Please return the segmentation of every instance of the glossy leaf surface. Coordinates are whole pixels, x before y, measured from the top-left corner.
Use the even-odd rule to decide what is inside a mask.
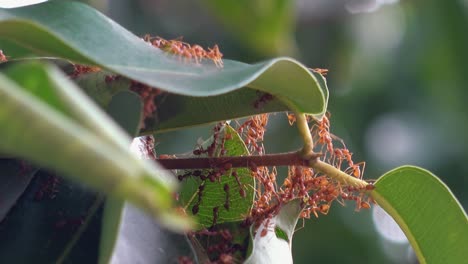
[[[172,93],[191,96],[213,96],[227,93],[245,87],[259,90],[270,93],[279,99],[291,110],[320,115],[326,111],[328,96],[322,77],[310,71],[299,63],[289,58],[278,58],[252,65],[224,59],[224,68],[218,68],[210,61],[204,61],[201,65],[191,62],[185,62],[177,56],[169,55],[153,47],[92,8],[79,3],[53,1],[31,6],[13,9],[0,9],[0,35],[5,39],[15,42],[32,50],[38,55],[57,57],[81,63],[98,65],[127,77]]]
[[[87,262],[96,262],[100,222],[100,213],[96,214],[96,205],[100,206],[98,195],[82,185],[41,170],[36,176],[14,207],[0,225],[0,263],[55,263],[60,260],[71,260],[70,257],[80,255],[75,260]],[[92,223],[85,226],[85,220],[89,217]],[[84,239],[85,243],[81,243],[80,239]]]
[[[462,207],[445,184],[427,170],[411,166],[405,166],[393,170],[382,176],[375,184],[376,188],[372,193],[373,197],[383,209],[393,217],[406,235],[417,255],[420,263],[463,263],[466,259],[466,248],[468,248],[468,218]]]

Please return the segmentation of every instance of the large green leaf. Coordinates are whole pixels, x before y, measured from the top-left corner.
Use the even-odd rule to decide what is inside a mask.
[[[110,117],[112,117],[127,133],[129,135],[133,137],[137,136],[139,129],[140,123],[142,116],[142,104],[139,96],[132,92],[128,91],[122,91],[113,96],[106,110]]]
[[[70,261],[72,257],[77,262],[93,263],[97,261],[100,221],[100,213],[96,214],[96,210],[101,201],[98,195],[82,185],[60,177],[52,173],[41,170],[39,172],[4,220],[0,223],[0,263],[57,263],[59,259]]]
[[[242,88],[228,93],[215,96],[203,97],[197,97],[187,96],[170,93],[164,93],[156,97],[157,110],[152,117],[146,119],[146,127],[141,131],[143,134],[158,133],[170,131],[207,123],[238,118],[262,113],[288,111],[288,107],[280,100],[276,98],[261,102],[261,98],[266,94],[254,89]],[[106,80],[106,76],[112,73],[106,72],[98,72],[83,75],[75,79],[78,85],[84,89],[86,93],[103,107],[107,108],[110,101],[113,96],[120,91],[129,89],[131,82],[128,78],[120,78],[110,82]],[[321,87],[326,87],[326,81],[319,73],[311,73],[315,75]],[[325,95],[328,99],[328,90],[324,88]]]
[[[37,173],[38,169],[23,161],[14,159],[7,159],[1,158],[0,163],[0,221],[4,219],[9,210],[14,206],[19,198],[23,193],[33,177]]]
[[[117,240],[119,236],[119,232],[122,222],[125,200],[120,197],[115,197],[111,195],[107,198],[104,209],[103,220],[103,226],[101,230],[101,235],[99,253],[99,263],[110,263],[111,258],[114,251]],[[109,115],[132,137],[136,136],[138,130],[140,125],[142,104],[138,96],[130,91],[120,91],[111,99],[106,110]]]
[[[324,82],[299,63],[289,58],[279,58],[251,65],[224,59],[224,68],[220,69],[206,61],[200,65],[193,63],[185,63],[178,57],[169,55],[153,47],[98,12],[87,6],[79,3],[53,1],[36,5],[14,9],[0,9],[0,36],[33,50],[38,55],[58,57],[81,63],[95,64],[135,80],[173,93],[190,96],[214,96],[234,91],[242,87],[247,87],[270,93],[279,99],[292,110],[313,114],[323,114],[326,109],[328,97]]]
[[[180,196],[180,200],[187,212],[192,215],[194,206],[198,207],[198,211],[195,215],[200,228],[206,228],[216,224],[220,224],[226,222],[234,222],[243,220],[250,210],[252,206],[255,192],[255,180],[252,176],[249,168],[237,168],[236,171],[240,185],[238,183],[235,177],[231,175],[234,169],[229,169],[221,176],[219,180],[212,182],[209,179],[201,180],[193,176],[183,180]],[[247,148],[235,129],[226,124],[221,131],[219,137],[221,138],[229,135],[230,139],[226,139],[224,146],[226,151],[226,156],[238,156],[249,155]],[[204,186],[200,202],[198,199],[199,194],[199,186]],[[213,209],[218,207],[218,215],[215,220]],[[214,153],[219,156],[220,150],[219,146]],[[245,197],[241,197],[241,188],[245,193]],[[209,145],[213,140],[209,140],[205,144]],[[188,172],[179,172],[180,176]],[[226,184],[229,189],[225,191]],[[207,174],[207,172],[202,173]]]
[[[137,159],[129,150],[130,138],[95,105],[72,83],[54,68],[44,67],[39,64],[29,64],[8,68],[7,73],[13,80],[0,75],[0,96],[2,103],[0,107],[0,123],[5,125],[0,126],[0,151],[25,158],[73,177],[106,193],[111,193],[128,200],[145,209],[169,227],[180,228],[186,225],[180,217],[173,217],[171,192],[175,183],[172,177],[155,164]],[[20,75],[21,72],[27,72],[32,74]]]
[[[288,108],[281,101],[275,98],[262,103],[258,103],[258,107],[254,106],[265,93],[252,89],[246,88],[242,88],[234,91],[216,96],[202,97],[197,97],[187,96],[170,93],[164,93],[156,97],[157,110],[152,117],[146,119],[146,126],[142,131],[143,134],[158,133],[170,131],[207,123],[238,118],[260,113],[288,111]],[[105,81],[110,72],[99,72],[82,75],[74,80],[91,97],[103,107],[107,108],[110,101],[113,96],[120,91],[129,89],[131,82],[128,78],[120,78],[111,82]],[[324,81],[323,77],[317,75],[317,78]]]
[[[419,259],[420,263],[464,263],[466,259],[466,250],[468,246],[468,218],[462,207],[445,184],[430,172],[420,168],[411,166],[405,166],[390,171],[380,178],[375,184],[376,189],[372,192],[372,196],[382,208],[394,218],[408,238]]]
[[[109,196],[107,199],[103,217],[103,224],[101,234],[99,253],[99,263],[109,263],[113,262],[124,263],[132,262],[151,263],[163,263],[172,262],[179,256],[189,253],[188,245],[183,235],[171,233],[163,228],[148,215],[118,197]],[[139,97],[133,93],[128,91],[121,91],[112,97],[107,109],[110,116],[114,117],[114,120],[132,136],[136,136],[140,124],[141,114],[141,103]]]

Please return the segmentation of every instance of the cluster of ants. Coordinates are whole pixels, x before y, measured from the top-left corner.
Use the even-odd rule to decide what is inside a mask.
[[[210,263],[226,264],[231,263],[236,259],[236,255],[240,256],[246,252],[246,247],[234,242],[233,236],[229,230],[220,228],[218,224],[219,214],[222,206],[226,211],[230,211],[232,192],[232,184],[225,183],[221,185],[225,195],[224,204],[212,208],[212,214],[213,214],[211,226],[207,229],[188,233],[187,235],[204,243],[204,247],[210,259]],[[240,198],[247,198],[246,186],[242,183],[239,175],[236,169],[232,167],[232,163],[224,163],[221,165],[213,164],[212,169],[196,170],[190,170],[180,173],[177,177],[179,181],[183,181],[188,178],[192,177],[201,181],[198,187],[191,210],[193,215],[198,215],[204,195],[206,182],[221,182],[221,177],[228,175],[236,180],[234,182],[238,189]],[[222,156],[226,156],[228,151],[225,147],[226,140],[232,140],[232,134],[223,130],[226,123],[222,122],[214,125],[212,140],[210,144],[205,146],[198,144],[192,153],[195,157],[205,156],[209,157]],[[183,256],[178,259],[179,263],[189,264],[194,262],[187,256]]]
[[[152,117],[155,113],[157,109],[155,102],[157,96],[163,93],[163,91],[159,89],[151,87],[142,83],[134,81],[131,81],[130,90],[138,94],[142,100],[143,106],[143,112],[142,119],[140,123],[140,129],[145,128],[145,120]]]
[[[207,50],[199,45],[192,45],[181,41],[181,37],[177,39],[169,40],[159,37],[152,37],[149,35],[145,35],[143,39],[162,51],[179,56],[180,58],[184,58],[184,62],[195,62],[195,64],[201,63],[204,59],[208,59],[214,62],[217,67],[222,68],[223,66],[222,54],[217,44]],[[153,87],[148,86],[138,82],[132,81],[129,89],[140,95],[143,102],[143,118],[139,128],[145,128],[145,119],[152,117],[156,110],[156,106],[154,102],[156,96],[162,93],[162,91]],[[73,70],[69,75],[73,80],[84,74],[97,72],[101,71],[101,67],[78,64],[73,64]],[[107,75],[105,78],[106,83],[109,83],[119,78],[119,75]],[[8,61],[8,57],[0,49],[0,63]]]
[[[234,238],[236,234],[233,235],[229,229],[225,228],[221,228],[217,229],[213,228],[210,230],[206,229],[196,232],[191,232],[187,234],[190,240],[195,239],[201,240],[201,243],[203,243],[206,249],[206,253],[211,256],[210,261],[211,264],[226,264],[237,263],[236,254],[242,256],[246,249],[245,247],[238,243],[236,243]],[[182,256],[177,259],[180,264],[192,264],[193,262],[188,256]]]
[[[213,168],[209,170],[190,170],[177,176],[178,180],[181,181],[189,177],[194,177],[200,179],[201,183],[198,188],[197,195],[197,200],[191,209],[194,216],[199,212],[199,207],[201,203],[205,186],[205,181],[216,182],[221,182],[221,177],[229,173],[230,176],[234,178],[239,190],[239,197],[246,198],[247,194],[244,186],[242,183],[236,170],[232,168],[232,163],[226,163],[220,166],[213,164]],[[214,157],[215,155],[224,156],[228,153],[225,147],[225,142],[232,139],[232,134],[228,133],[223,133],[222,129],[225,123],[217,123],[213,129],[214,130],[212,141],[208,146],[204,147],[200,145],[196,147],[193,153],[196,156],[206,155],[209,157]],[[226,195],[224,207],[228,212],[230,208],[230,187],[227,183],[222,187]],[[213,207],[213,226],[216,225],[219,213],[219,207]]]
[[[217,67],[222,68],[223,66],[222,55],[217,44],[207,50],[199,45],[192,45],[181,41],[181,37],[177,39],[169,40],[159,37],[152,37],[148,34],[143,37],[143,40],[150,43],[155,47],[165,52],[179,56],[179,58],[184,58],[184,62],[193,62],[196,64],[200,64],[204,59],[208,59],[214,62]],[[154,102],[156,97],[162,93],[162,91],[156,88],[135,81],[131,81],[130,89],[140,95],[143,103],[143,118],[139,128],[145,128],[145,120],[153,116],[157,108]],[[73,64],[73,71],[69,76],[74,79],[84,74],[102,71],[99,67],[77,64]],[[110,83],[115,80],[119,79],[120,75],[108,75],[104,78],[106,83]],[[0,51],[0,62],[7,61],[7,57]]]
[[[145,120],[152,117],[156,111],[157,108],[155,102],[155,97],[163,93],[163,91],[159,89],[155,88],[139,82],[131,80],[129,90],[133,91],[139,95],[142,101],[143,105],[143,115],[142,119],[140,123],[140,129],[145,128]],[[73,71],[69,75],[73,80],[84,74],[97,72],[101,71],[101,68],[95,66],[91,66],[78,64],[73,64]],[[119,75],[105,75],[105,83],[109,84],[114,81],[118,80],[122,77]]]
[[[242,124],[238,126],[237,131],[243,139],[251,154],[254,153],[261,155],[265,153],[263,144],[262,144],[268,121],[269,114],[261,114],[253,116],[248,119]]]
[[[356,203],[356,211],[370,208],[370,204],[374,202],[366,193],[375,188],[371,183],[365,187],[359,188],[347,186],[343,186],[337,181],[320,172],[315,172],[311,167],[295,166],[290,166],[288,176],[281,187],[277,189],[276,178],[276,169],[274,168],[270,171],[265,167],[260,168],[254,172],[256,178],[262,187],[257,190],[257,198],[252,209],[249,221],[256,224],[258,226],[266,220],[265,228],[261,232],[261,236],[266,236],[269,220],[277,214],[283,205],[295,199],[299,199],[302,203],[303,209],[301,213],[301,218],[310,218],[311,214],[318,218],[318,213],[327,215],[334,200],[343,205],[345,200],[354,200]],[[352,153],[347,149],[342,140],[330,133],[330,124],[329,117],[325,116],[320,120],[315,119],[310,115],[309,121],[314,122],[310,131],[316,145],[316,151],[323,153],[321,159],[341,170],[346,167],[343,171],[357,178],[362,179],[365,163],[363,162],[355,163],[352,159]],[[288,119],[291,125],[295,120],[294,114],[288,114]],[[342,144],[341,148],[334,148],[334,141],[338,141]]]
[[[344,141],[338,137],[330,133],[330,123],[329,119],[330,115],[328,112],[321,120],[318,120],[312,116],[307,116],[307,120],[314,123],[311,127],[310,131],[314,142],[316,142],[316,152],[322,153],[322,160],[323,160],[337,168],[357,178],[362,179],[365,167],[365,162],[354,163],[352,159],[353,152],[352,154],[344,143]],[[294,114],[290,113],[287,116],[290,125],[293,125],[296,120]],[[335,148],[333,142],[335,141],[341,142],[342,148]],[[343,169],[344,164],[349,165]]]
[[[237,185],[239,189],[239,194],[241,198],[246,198],[247,194],[243,184],[241,182],[238,175],[236,170],[231,168],[231,164],[227,163],[225,167],[209,171],[205,174],[200,170],[196,170],[192,172],[188,172],[184,174],[178,175],[178,178],[181,182],[184,178],[191,177],[198,177],[202,182],[199,186],[197,192],[197,200],[191,209],[193,214],[194,215],[198,214],[200,205],[202,201],[203,194],[205,187],[204,183],[207,179],[212,182],[220,181],[221,176],[227,172],[231,170],[231,171],[230,175],[235,178]],[[230,185],[226,183],[223,186],[223,190],[225,193],[225,201],[223,205],[228,212],[230,209],[230,195],[231,197],[230,189]],[[216,225],[219,214],[219,206],[213,208],[213,218],[212,225]]]
[[[177,55],[181,58],[184,58],[184,61],[189,62],[194,62],[199,65],[204,59],[208,59],[212,61],[217,67],[221,68],[223,67],[223,63],[222,59],[223,55],[220,51],[218,45],[215,45],[211,48],[205,49],[199,45],[191,45],[185,42],[181,41],[182,37],[176,39],[168,40],[157,36],[153,37],[148,34],[144,36],[143,40],[150,43],[154,46],[162,50],[171,54]]]
[[[96,66],[92,66],[77,64],[73,64],[73,71],[69,76],[73,79],[75,79],[84,74],[91,73],[93,73],[101,71],[101,68]]]
[[[356,202],[356,211],[363,209],[369,209],[374,201],[368,196],[368,192],[374,189],[374,185],[370,184],[360,188],[356,187],[344,186],[339,182],[327,175],[305,166],[289,166],[288,175],[279,188],[276,179],[277,171],[275,167],[270,168],[263,166],[257,166],[253,163],[249,165],[252,176],[258,181],[255,190],[255,199],[252,209],[240,226],[247,228],[253,225],[255,231],[260,233],[260,237],[265,237],[272,229],[270,222],[280,211],[282,206],[294,200],[299,200],[302,204],[302,210],[300,217],[308,219],[313,215],[318,218],[320,214],[327,215],[334,201],[344,205],[346,200],[352,200]],[[328,115],[319,120],[309,116],[309,122],[313,122],[310,131],[316,145],[314,150],[323,154],[320,159],[343,171],[351,176],[362,179],[365,163],[363,162],[355,163],[352,159],[352,153],[347,149],[342,140],[330,133],[330,123]],[[237,127],[237,131],[250,151],[261,155],[265,153],[264,147],[262,143],[268,121],[268,113],[251,117]],[[234,168],[225,162],[222,166],[213,165],[211,170],[194,170],[178,176],[180,181],[188,177],[198,177],[202,182],[198,187],[197,201],[192,208],[192,213],[196,215],[203,197],[204,187],[203,183],[206,179],[212,182],[220,181],[220,177],[231,172],[230,176],[236,176]],[[224,148],[225,139],[219,135],[222,127],[221,123],[214,127],[213,143],[205,148],[198,146],[192,153],[196,155],[205,154],[209,156],[217,155],[224,156],[228,150]],[[199,231],[196,235],[203,236],[209,234],[213,236],[218,233],[214,232],[219,214],[219,205],[213,209],[213,224],[209,231]],[[225,208],[229,211],[229,185],[225,184],[223,188],[226,194]],[[295,121],[294,115],[289,114],[288,119],[291,124]],[[240,191],[245,191],[238,177],[235,178],[240,187]],[[226,252],[218,252],[217,256],[225,256]],[[335,147],[335,141],[341,142],[341,146]],[[216,258],[215,263],[225,263]],[[218,246],[223,245],[222,241]]]
[[[324,153],[323,159],[327,161],[328,163],[341,170],[345,162],[348,165],[343,171],[357,178],[361,179],[365,168],[365,162],[354,163],[352,159],[352,154],[345,145],[343,140],[330,133],[330,125],[329,116],[328,112],[320,121],[316,120],[314,125],[311,127],[311,131],[314,141],[321,145],[320,152]],[[334,148],[333,141],[338,141],[342,144],[342,148]],[[323,150],[326,148],[326,151]]]

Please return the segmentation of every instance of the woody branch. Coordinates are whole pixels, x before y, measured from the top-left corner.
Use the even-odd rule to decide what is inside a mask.
[[[307,166],[313,160],[323,155],[319,153],[314,153],[306,157],[302,155],[302,150],[284,153],[260,155],[224,157],[189,158],[179,158],[157,159],[158,163],[167,169],[202,169],[207,168],[220,167],[226,164],[230,164],[231,167],[242,167],[265,166]]]

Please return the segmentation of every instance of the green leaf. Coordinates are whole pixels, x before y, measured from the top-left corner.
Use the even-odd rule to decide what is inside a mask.
[[[14,206],[19,198],[23,193],[38,170],[38,169],[29,164],[24,161],[17,160],[13,159],[5,159],[1,158],[0,163],[0,221],[4,219],[9,210]]]
[[[0,223],[0,263],[55,263],[59,260],[69,260],[70,252],[84,252],[88,254],[81,254],[81,258],[74,259],[79,262],[95,263],[97,255],[100,221],[100,214],[95,214],[96,210],[95,205],[99,198],[96,194],[84,186],[45,171],[41,169],[5,219]],[[83,233],[83,228],[98,231],[90,234]],[[85,239],[87,243],[81,243],[80,239]],[[84,222],[92,220],[92,224]]]
[[[99,263],[110,263],[112,255],[115,249],[115,248],[122,222],[123,212],[125,202],[121,198],[109,196],[106,201],[104,210],[103,219],[103,225],[101,233],[101,237],[99,249]]]
[[[385,173],[375,184],[375,189],[371,194],[378,204],[394,218],[406,235],[417,255],[420,263],[462,263],[466,261],[466,250],[468,246],[468,218],[462,207],[445,184],[429,171],[414,166],[404,166]]]
[[[118,238],[122,220],[125,201],[122,198],[109,195],[105,203],[103,218],[103,225],[101,234],[99,256],[99,263],[110,263],[113,252]],[[107,107],[108,114],[132,137],[136,136],[140,124],[142,103],[138,95],[129,91],[121,91],[112,97]]]
[[[134,137],[138,134],[140,122],[142,115],[141,108],[142,110],[142,104],[139,96],[133,92],[127,91],[121,91],[112,97],[112,98],[106,110],[110,117],[111,117],[126,131],[129,136]]]
[[[172,197],[171,192],[175,185],[174,178],[155,164],[137,159],[129,150],[130,138],[72,83],[54,67],[44,67],[39,64],[28,64],[9,68],[7,73],[15,82],[0,74],[0,123],[5,125],[0,126],[0,152],[22,157],[58,171],[102,191],[128,200],[145,209],[164,224],[175,229],[186,227],[188,223],[182,218],[176,216],[172,210]],[[20,76],[20,72],[37,73]],[[37,78],[37,76],[47,76],[47,78]]]
[[[265,93],[252,89],[246,88],[242,88],[228,93],[215,96],[203,97],[198,97],[186,96],[170,93],[164,93],[156,97],[157,110],[151,118],[146,119],[146,127],[140,132],[144,134],[161,133],[176,130],[207,123],[244,117],[257,114],[273,112],[281,112],[289,109],[280,99],[274,98],[265,102],[259,102]],[[106,76],[111,73],[99,72],[80,76],[75,80],[79,86],[83,88],[85,92],[103,107],[107,108],[110,101],[113,96],[120,91],[127,90],[130,86],[130,80],[123,78],[110,82],[106,82]],[[318,81],[321,87],[326,87],[323,91],[327,99],[328,97],[328,91],[325,79],[319,73],[312,73]],[[258,103],[258,107],[254,106]]]
[[[216,222],[218,224],[243,220],[248,214],[253,203],[255,188],[255,180],[252,176],[249,168],[236,168],[240,186],[234,176],[231,175],[233,169],[229,169],[221,176],[220,181],[211,182],[209,179],[201,180],[193,176],[183,182],[180,197],[181,201],[187,211],[191,216],[194,206],[198,206],[199,210],[195,216],[200,228],[206,228],[214,225],[214,208],[218,208],[218,216]],[[219,134],[220,138],[230,135],[231,139],[226,139],[224,146],[226,151],[226,156],[236,156],[249,155],[247,148],[235,129],[226,124]],[[198,202],[199,186],[204,186],[200,202]],[[245,192],[246,196],[242,198],[240,192],[242,188]],[[228,194],[224,190],[226,184],[229,187]],[[215,157],[219,155],[220,150],[218,146]],[[193,170],[178,174],[193,173]],[[209,146],[211,140],[204,144]],[[227,201],[229,211],[225,206]],[[207,172],[202,173],[207,174]]]
[[[251,65],[224,59],[224,68],[220,69],[206,61],[199,65],[189,62],[185,63],[176,56],[169,55],[143,41],[100,13],[85,5],[74,2],[51,1],[36,5],[21,8],[0,10],[0,35],[32,50],[37,54],[45,56],[53,56],[81,63],[97,65],[146,84],[173,93],[189,96],[213,96],[227,93],[245,87],[262,91],[272,94],[291,110],[305,113],[321,115],[326,111],[327,101],[326,88],[320,80],[305,67],[294,60],[287,58],[278,58]]]
[[[281,101],[275,98],[259,105],[258,109],[254,105],[265,93],[252,89],[242,88],[238,90],[217,96],[201,97],[184,96],[171,93],[164,93],[156,97],[157,110],[151,118],[146,119],[146,126],[141,133],[145,134],[160,133],[218,121],[233,119],[262,113],[287,111],[288,109]],[[105,72],[97,72],[83,75],[75,79],[76,83],[91,97],[103,107],[107,108],[112,97],[120,91],[128,90],[130,86],[130,80],[126,78],[120,78],[111,82],[105,82],[106,76],[110,74]],[[323,77],[317,77],[323,79]]]

